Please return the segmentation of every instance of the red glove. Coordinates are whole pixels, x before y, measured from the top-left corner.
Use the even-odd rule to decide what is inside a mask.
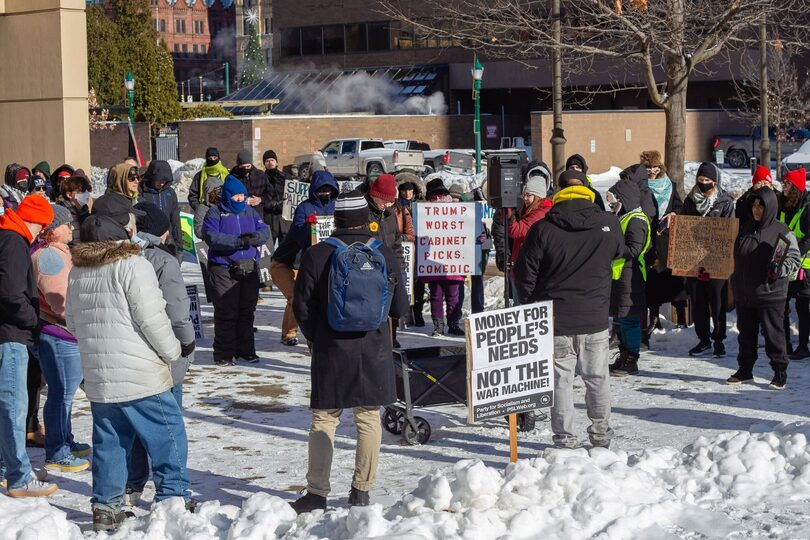
[[[700,268],[698,271],[697,280],[703,282],[707,282],[711,280],[710,273],[706,272],[704,268]]]
[[[310,224],[317,223],[317,215],[314,211],[312,213],[308,215],[306,219],[306,223]]]
[[[774,269],[770,268],[768,270],[768,281],[773,282],[779,279],[778,275],[777,274]]]

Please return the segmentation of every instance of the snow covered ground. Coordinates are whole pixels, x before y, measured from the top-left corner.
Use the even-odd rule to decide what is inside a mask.
[[[207,338],[201,342],[185,388],[185,412],[189,441],[189,466],[195,497],[203,502],[197,515],[184,514],[177,501],[166,501],[149,512],[150,489],[136,512],[141,518],[127,522],[114,538],[234,539],[285,538],[294,539],[391,537],[400,539],[647,538],[810,538],[810,455],[807,393],[810,389],[807,361],[791,365],[787,390],[777,393],[766,388],[771,374],[763,353],[756,367],[756,383],[734,388],[722,383],[735,367],[736,328],[730,328],[727,359],[689,358],[684,352],[696,341],[692,331],[668,327],[653,338],[653,352],[642,355],[641,376],[612,381],[614,442],[611,449],[560,451],[550,448],[549,422],[539,422],[535,432],[519,434],[520,462],[508,465],[508,431],[503,420],[468,427],[464,406],[453,406],[420,411],[433,427],[432,439],[424,446],[407,446],[400,437],[385,432],[373,507],[345,509],[353,469],[354,431],[349,413],[338,431],[329,505],[335,510],[297,518],[287,505],[305,485],[309,366],[305,347],[285,348],[278,341],[284,302],[279,292],[270,292],[257,310],[259,364],[216,368],[211,359],[212,308],[202,304]],[[13,500],[0,495],[0,538],[76,539],[91,528],[90,504],[91,473],[51,474],[61,489],[49,502]],[[91,441],[89,404],[83,397],[75,405],[74,428],[79,441]],[[433,344],[428,328],[402,331],[399,338],[406,348]],[[586,443],[582,382],[578,379],[578,426]],[[200,283],[199,268],[186,262],[183,269],[189,282]],[[44,458],[42,450],[31,450],[32,462],[41,467]],[[487,284],[492,295],[499,293],[498,281]]]

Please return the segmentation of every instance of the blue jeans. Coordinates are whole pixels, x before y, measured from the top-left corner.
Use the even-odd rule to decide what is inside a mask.
[[[149,478],[149,461],[147,451],[140,439],[136,435],[131,449],[127,456],[128,478],[126,487],[138,492],[143,492],[145,485]],[[182,412],[182,382],[171,388],[171,392]]]
[[[172,497],[190,498],[190,483],[186,466],[188,446],[181,410],[172,392],[168,390],[159,394],[134,401],[119,403],[92,403],[94,458],[92,464],[93,485],[91,502],[94,508],[100,507],[119,512],[128,479],[127,456],[136,436],[141,440],[152,463],[156,490],[155,501],[159,501]]]
[[[641,329],[640,316],[628,316],[618,318],[620,330],[620,342],[623,347],[633,354],[638,355],[640,350],[641,338],[642,334]]]
[[[39,350],[40,365],[49,389],[43,410],[43,420],[47,428],[45,435],[45,451],[46,461],[59,461],[69,457],[73,440],[71,420],[72,402],[83,376],[78,344],[43,333],[40,337]]]
[[[0,343],[0,475],[7,480],[8,488],[19,488],[32,481],[33,477],[30,462],[26,452],[26,418],[28,402],[27,383],[28,349],[24,344],[11,342]]]

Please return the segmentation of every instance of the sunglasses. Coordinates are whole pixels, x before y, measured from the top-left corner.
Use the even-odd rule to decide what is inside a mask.
[[[36,187],[35,186],[34,191],[42,191],[42,192],[46,191],[46,188],[44,187]]]
[[[128,181],[133,182],[140,182],[140,177],[136,175],[128,177]]]

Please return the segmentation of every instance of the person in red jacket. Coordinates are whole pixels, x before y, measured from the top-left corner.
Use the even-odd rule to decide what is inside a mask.
[[[544,218],[553,205],[552,200],[547,197],[546,179],[538,176],[528,178],[522,194],[523,205],[513,217],[510,210],[510,220],[508,230],[509,237],[511,241],[511,260],[513,268],[530,229],[536,222]],[[514,286],[514,280],[511,280],[514,303],[519,303]],[[514,277],[514,269],[511,276]]]

